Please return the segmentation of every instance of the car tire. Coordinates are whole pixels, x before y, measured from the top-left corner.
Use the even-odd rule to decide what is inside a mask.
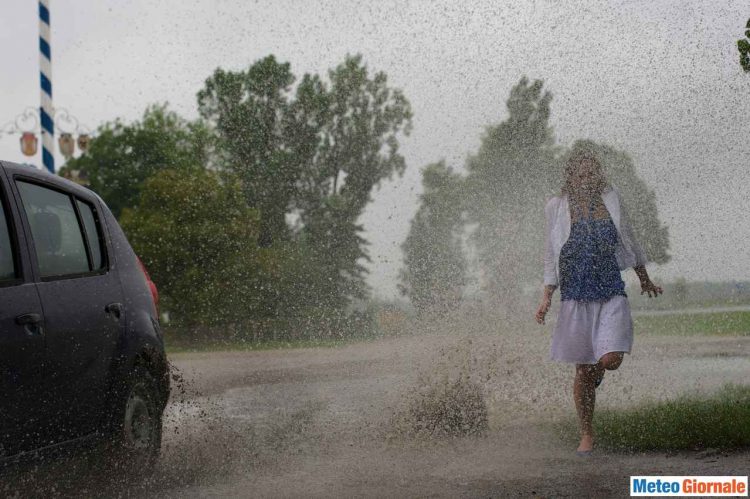
[[[109,427],[106,450],[107,456],[107,465],[120,475],[140,479],[149,476],[154,468],[160,453],[162,434],[162,416],[159,387],[156,381],[146,368],[136,365],[124,381],[117,406],[113,412]]]

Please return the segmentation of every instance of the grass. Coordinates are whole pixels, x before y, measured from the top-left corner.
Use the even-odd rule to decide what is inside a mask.
[[[637,334],[654,334],[683,336],[698,335],[729,335],[750,336],[750,311],[732,311],[729,312],[691,313],[668,315],[640,316],[633,316],[634,328]]]
[[[237,341],[205,340],[197,342],[189,342],[168,336],[165,340],[167,354],[201,352],[234,351],[259,351],[281,349],[310,348],[333,348],[355,343],[359,343],[377,339],[376,336],[366,338],[362,337],[339,339],[305,339],[283,340]]]
[[[645,316],[633,316],[635,334],[688,336],[695,335],[707,335],[714,336],[729,335],[750,336],[750,311],[731,311],[727,312],[693,313]],[[269,340],[252,341],[209,339],[198,341],[191,341],[181,338],[178,332],[167,331],[166,336],[167,353],[224,351],[248,351],[299,348],[333,348],[353,343],[374,340],[383,336],[378,334],[340,339],[325,338],[317,339]]]
[[[732,450],[750,448],[750,386],[728,383],[711,396],[684,395],[669,401],[648,401],[637,407],[625,410],[596,410],[594,418],[594,432],[598,445],[609,450],[629,452],[656,451],[697,450],[705,449]],[[566,420],[557,428],[563,438],[578,441],[578,421]]]

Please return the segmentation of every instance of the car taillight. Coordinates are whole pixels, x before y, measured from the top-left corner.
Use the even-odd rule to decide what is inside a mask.
[[[158,290],[155,284],[151,279],[149,274],[145,266],[142,262],[140,258],[136,255],[137,262],[146,279],[146,281],[150,289],[158,318],[159,310],[158,308],[159,300]]]

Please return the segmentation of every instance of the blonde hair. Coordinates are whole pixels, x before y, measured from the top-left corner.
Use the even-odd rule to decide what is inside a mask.
[[[608,190],[611,186],[605,177],[602,165],[593,152],[586,150],[578,150],[571,153],[566,162],[564,169],[564,181],[561,191],[562,195],[573,193],[578,189],[573,180],[574,174],[580,166],[583,161],[590,161],[594,164],[595,178],[595,183],[594,192],[600,194]]]

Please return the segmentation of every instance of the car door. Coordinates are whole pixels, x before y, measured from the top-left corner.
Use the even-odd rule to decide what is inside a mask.
[[[17,176],[15,180],[16,191],[33,244],[32,259],[39,275],[38,290],[44,312],[46,341],[46,372],[53,394],[49,403],[55,422],[52,439],[59,441],[78,437],[96,430],[107,395],[108,376],[124,319],[121,285],[109,263],[109,250],[93,196],[88,199],[62,189],[58,186],[41,183],[36,179],[24,179]]]
[[[4,171],[0,165],[0,457],[36,447],[42,443],[42,436],[39,430],[44,426],[45,390],[44,370],[45,340],[42,308],[37,289],[30,271],[27,242],[23,231],[17,230],[20,226],[18,215],[13,209],[15,205],[9,197]]]

